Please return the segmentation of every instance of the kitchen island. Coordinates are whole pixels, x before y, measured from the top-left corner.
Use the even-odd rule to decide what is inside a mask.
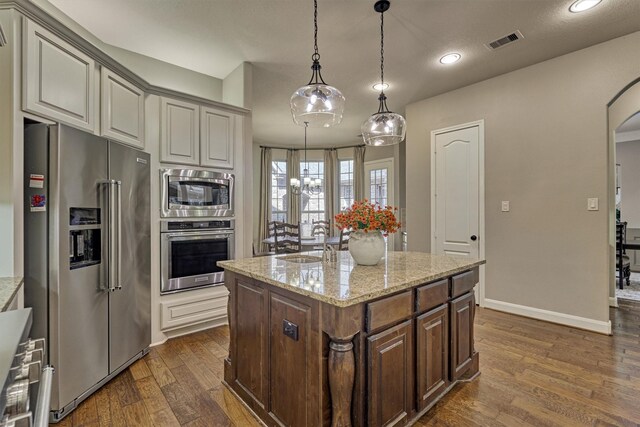
[[[225,285],[230,293],[228,306],[230,331],[229,356],[225,359],[224,374],[225,384],[268,426],[409,426],[427,411],[459,381],[473,379],[479,372],[479,357],[474,348],[473,323],[475,311],[474,286],[478,282],[481,260],[414,252],[390,252],[377,266],[356,266],[348,251],[341,251],[336,263],[321,263],[320,252],[265,257],[219,262],[225,270]]]

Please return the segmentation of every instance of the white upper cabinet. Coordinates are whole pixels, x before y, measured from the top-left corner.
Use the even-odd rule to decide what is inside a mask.
[[[200,160],[199,155],[200,151],[199,136],[199,106],[195,104],[162,97],[161,100],[161,162],[189,164],[198,165]]]
[[[144,149],[144,92],[140,89],[104,67],[101,68],[101,135],[105,137],[131,145],[137,148]]]
[[[32,21],[25,19],[24,30],[23,79],[23,108],[27,111],[76,126],[93,132],[95,128],[94,102],[95,96],[95,65],[94,60]]]
[[[201,165],[216,168],[233,169],[234,165],[234,154],[236,135],[236,121],[242,119],[234,114],[224,111],[207,107],[200,107],[200,132],[201,154]]]

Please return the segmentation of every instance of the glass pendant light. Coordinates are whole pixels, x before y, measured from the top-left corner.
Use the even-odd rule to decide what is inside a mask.
[[[404,140],[406,131],[406,121],[402,115],[389,111],[386,102],[387,98],[384,92],[384,12],[390,8],[390,4],[389,0],[380,0],[375,3],[374,7],[375,11],[380,13],[381,19],[380,32],[381,30],[381,59],[380,66],[381,76],[379,102],[378,112],[369,117],[361,126],[361,130],[363,138],[365,144],[371,146],[384,146],[398,144]]]
[[[342,120],[345,103],[345,98],[337,88],[326,84],[321,75],[320,56],[318,52],[317,37],[318,32],[317,17],[317,0],[314,0],[314,52],[312,55],[312,76],[308,84],[296,90],[291,97],[290,104],[293,120],[297,125],[315,127],[330,127],[339,124]]]

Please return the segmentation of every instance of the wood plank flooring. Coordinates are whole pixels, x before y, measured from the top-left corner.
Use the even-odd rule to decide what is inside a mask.
[[[480,353],[481,377],[470,383],[458,385],[417,423],[422,426],[640,426],[640,303],[622,302],[620,308],[610,310],[615,336],[606,336],[484,309],[477,309],[476,326],[476,346]],[[149,354],[122,373],[84,402],[58,426],[255,426],[259,425],[236,398],[222,386],[223,362],[228,344],[229,328],[221,327],[170,340],[165,344],[152,348]]]

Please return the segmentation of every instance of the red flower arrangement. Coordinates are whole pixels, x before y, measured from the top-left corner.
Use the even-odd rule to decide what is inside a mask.
[[[366,233],[370,231],[382,231],[385,236],[397,232],[401,225],[398,221],[394,213],[398,209],[397,207],[387,206],[382,207],[379,203],[371,203],[366,199],[359,201],[355,201],[351,207],[335,216],[336,227],[343,229],[350,229],[354,231],[363,231]]]

